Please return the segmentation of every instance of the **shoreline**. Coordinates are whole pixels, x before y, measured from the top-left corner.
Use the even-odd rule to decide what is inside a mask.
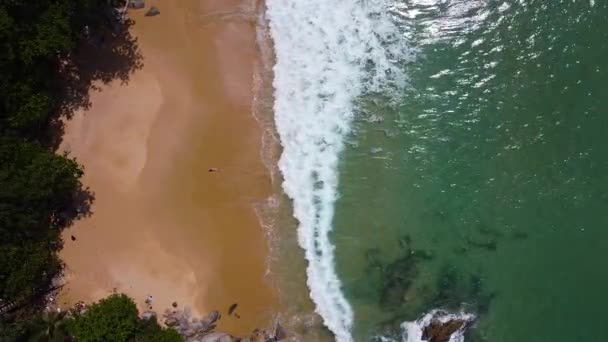
[[[63,147],[85,167],[84,183],[96,194],[92,216],[81,220],[64,232],[65,245],[61,255],[67,266],[65,274],[66,289],[59,298],[66,306],[80,300],[95,301],[115,290],[132,296],[142,311],[148,308],[142,303],[148,294],[153,296],[153,310],[162,311],[176,301],[180,307],[191,306],[196,315],[215,310],[225,312],[233,303],[238,303],[237,312],[240,318],[229,317],[219,322],[218,329],[240,335],[268,325],[276,311],[276,296],[266,276],[269,250],[254,207],[272,196],[271,177],[262,162],[264,127],[254,119],[253,68],[260,59],[256,38],[256,21],[244,16],[252,2],[236,1],[215,2],[190,0],[179,5],[160,0],[147,2],[145,10],[128,10],[135,23],[133,32],[138,38],[144,57],[144,68],[133,74],[127,84],[100,85],[102,91],[91,94],[92,108],[78,113],[67,123]],[[144,17],[146,9],[154,5],[162,12],[157,17]],[[222,13],[218,20],[209,13]],[[216,167],[219,172],[207,172]]]

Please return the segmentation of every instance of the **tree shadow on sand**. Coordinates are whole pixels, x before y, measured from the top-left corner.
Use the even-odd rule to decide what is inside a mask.
[[[56,109],[49,120],[47,134],[44,143],[50,149],[57,152],[61,144],[65,130],[65,123],[72,118],[78,110],[87,110],[91,108],[91,93],[101,91],[102,85],[117,81],[121,84],[128,84],[131,75],[143,67],[143,56],[138,45],[137,38],[131,34],[130,30],[134,24],[133,20],[121,15],[119,11],[122,4],[115,7],[108,6],[95,27],[87,26],[79,45],[68,55],[61,59],[58,69],[58,80],[56,85],[58,102]],[[63,208],[52,217],[52,226],[60,232],[70,227],[78,220],[86,217],[90,217],[93,213],[92,207],[95,200],[95,194],[93,190],[79,182],[78,186],[71,199]],[[42,286],[39,298],[43,298],[49,293],[57,291],[56,285],[49,282],[46,286]],[[65,241],[58,239],[55,251],[62,250]],[[70,157],[68,151],[62,153],[66,158]]]
[[[95,193],[88,187],[81,187],[73,194],[72,202],[54,218],[52,224],[55,227],[61,231],[66,228],[72,226],[74,222],[82,218],[89,217],[93,214],[92,205],[95,199]],[[63,246],[59,246],[59,249]]]
[[[137,38],[132,35],[130,30],[134,23],[132,19],[123,18],[117,13],[118,9],[108,8],[102,25],[85,33],[82,42],[70,55],[63,59],[59,66],[58,98],[60,99],[56,112],[50,120],[46,145],[55,150],[59,149],[64,131],[65,120],[71,119],[78,110],[88,110],[91,106],[90,93],[101,90],[101,85],[116,81],[127,84],[132,74],[143,67],[143,57],[138,45]]]
[[[66,121],[72,119],[77,111],[90,109],[92,104],[90,97],[92,92],[101,91],[101,85],[117,81],[127,85],[132,74],[143,67],[143,56],[138,45],[137,38],[132,35],[130,31],[134,24],[133,20],[119,14],[119,7],[106,7],[106,12],[102,17],[101,23],[94,29],[88,27],[81,42],[74,51],[64,58],[59,65],[57,86],[59,102],[55,112],[50,118],[46,145],[53,150],[57,151],[62,141]],[[81,186],[74,195],[72,203],[56,217],[55,226],[62,230],[71,226],[76,220],[92,215],[92,205],[95,199],[95,194],[90,188]]]
[[[58,70],[58,80],[57,89],[59,102],[54,113],[49,120],[49,127],[45,144],[54,151],[58,150],[64,134],[66,121],[72,119],[75,113],[80,110],[87,110],[91,108],[91,92],[101,91],[101,85],[116,81],[127,85],[132,74],[143,67],[143,56],[138,45],[137,38],[132,35],[130,31],[134,24],[133,20],[119,13],[119,7],[108,6],[95,28],[87,27],[80,42],[75,50],[61,60]],[[89,188],[81,185],[74,195],[73,200],[55,219],[55,227],[62,230],[69,227],[78,219],[92,215],[92,205],[95,199],[95,193]]]

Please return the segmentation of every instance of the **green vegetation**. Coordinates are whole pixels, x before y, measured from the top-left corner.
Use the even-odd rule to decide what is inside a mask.
[[[24,331],[15,339],[20,340],[25,340],[33,342],[63,342],[69,339],[69,335],[67,329],[67,324],[68,320],[65,319],[65,313],[50,312],[46,312],[38,317],[36,317],[27,324]]]
[[[180,336],[173,329],[164,329],[159,326],[155,319],[144,320],[138,317],[137,309],[133,301],[125,295],[117,295],[115,294],[92,305],[88,309],[83,315],[78,315],[68,323],[68,331],[78,342],[133,341],[170,342],[177,342],[181,341]]]
[[[76,162],[65,157],[56,155],[44,149],[34,142],[18,139],[0,139],[0,242],[0,297],[4,299],[31,297],[41,286],[45,286],[60,269],[60,263],[55,253],[61,245],[60,238],[60,229],[64,226],[73,202],[73,196],[81,187],[79,180],[82,172]]]
[[[16,329],[4,330],[0,324],[0,341],[56,342],[75,341],[80,342],[182,342],[181,338],[175,330],[168,328],[162,328],[154,317],[147,319],[140,318],[135,304],[132,299],[123,294],[114,294],[89,306],[84,313],[48,312],[38,315],[23,323]]]
[[[136,306],[131,299],[124,295],[113,295],[90,306],[87,310],[85,314],[75,317],[74,321],[70,324],[70,330],[76,339],[83,342],[104,341],[128,341],[134,336],[137,330],[138,320],[138,315]]]
[[[89,91],[95,82],[108,82],[114,79],[126,80],[132,71],[141,67],[141,58],[135,40],[129,33],[130,21],[120,21],[114,9],[122,1],[102,0],[38,0],[34,1],[0,0],[0,338],[3,342],[14,340],[35,327],[49,320],[60,322],[60,318],[40,315],[43,295],[52,288],[52,280],[61,272],[62,264],[57,255],[62,246],[61,232],[76,219],[87,214],[94,198],[92,193],[81,185],[82,167],[66,154],[62,155],[55,153],[61,139],[63,119],[70,118],[75,110],[89,106]],[[53,336],[55,329],[46,329]]]

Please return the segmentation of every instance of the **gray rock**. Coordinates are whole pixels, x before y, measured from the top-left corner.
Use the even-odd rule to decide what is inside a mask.
[[[209,323],[212,324],[219,320],[221,317],[220,313],[217,311],[211,311],[210,313],[203,317],[201,321],[204,321]]]
[[[270,337],[264,330],[254,329],[249,338],[250,338],[251,342],[267,342]]]
[[[212,333],[204,336],[201,341],[202,342],[232,342],[233,340],[232,336],[224,333],[215,332],[217,333]]]
[[[190,325],[190,327],[198,331],[204,331],[205,326],[203,325],[199,322],[192,322]]]
[[[129,8],[138,9],[144,8],[145,6],[145,1],[143,0],[130,0],[129,3]]]
[[[167,317],[164,322],[165,325],[170,327],[177,326],[179,323],[178,319],[177,319],[174,317]]]
[[[160,14],[160,11],[154,6],[152,6],[145,14],[145,16],[155,16]]]
[[[191,310],[192,309],[188,306],[185,306],[183,310],[183,311],[176,310],[176,311],[174,312],[179,313],[185,318],[188,320],[189,320],[192,315]]]
[[[208,322],[203,321],[198,323],[198,330],[202,332],[209,332],[215,329],[216,326],[217,325],[208,323]]]
[[[220,313],[217,311],[211,311],[210,313],[203,317],[200,321],[201,330],[205,331],[209,331],[215,328],[215,324],[221,317]]]
[[[153,311],[149,310],[148,311],[144,311],[141,315],[141,319],[146,320],[152,319],[152,318],[156,319],[157,313]]]
[[[276,341],[280,341],[285,339],[287,338],[287,334],[283,327],[279,324],[277,323],[274,334],[274,338]]]

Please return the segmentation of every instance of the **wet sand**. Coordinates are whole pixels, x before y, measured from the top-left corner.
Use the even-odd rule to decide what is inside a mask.
[[[91,216],[80,220],[65,232],[65,246],[61,256],[66,264],[66,285],[61,300],[67,303],[98,300],[114,290],[132,295],[142,310],[147,295],[153,295],[153,309],[160,313],[175,301],[182,307],[188,304],[197,314],[216,309],[224,313],[218,328],[234,334],[244,334],[267,325],[276,307],[276,297],[266,276],[267,245],[253,206],[271,195],[270,177],[261,160],[260,147],[262,130],[252,115],[254,65],[259,57],[255,36],[255,6],[250,1],[214,0],[148,0],[146,6],[156,5],[162,14],[155,17],[144,17],[145,10],[130,10],[128,15],[136,21],[133,30],[144,58],[144,67],[133,74],[126,85],[116,81],[91,94],[92,108],[79,112],[67,124],[62,146],[85,167],[84,183],[96,194]],[[232,303],[239,303],[236,312],[240,318],[225,314]]]

